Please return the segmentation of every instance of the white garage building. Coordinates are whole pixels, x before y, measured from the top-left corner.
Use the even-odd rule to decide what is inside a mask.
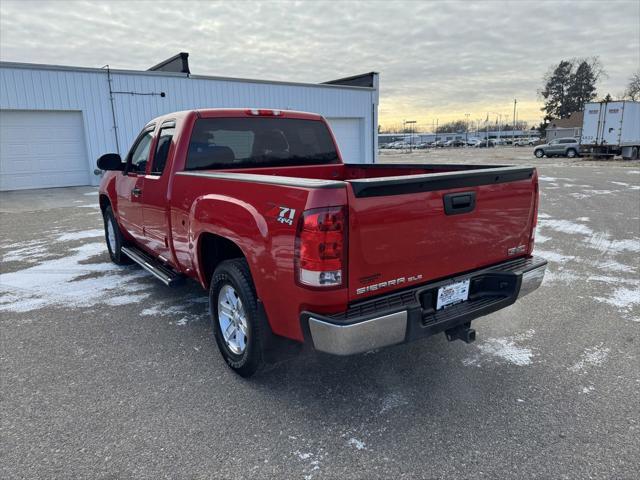
[[[104,153],[118,152],[124,155],[144,124],[153,117],[174,111],[212,107],[249,107],[299,110],[319,113],[328,118],[346,163],[374,163],[377,150],[378,74],[371,73],[320,84],[309,84],[190,75],[186,54],[179,54],[147,71],[131,71],[0,62],[0,191],[23,189],[86,185],[97,185],[100,179],[94,172],[97,158]]]

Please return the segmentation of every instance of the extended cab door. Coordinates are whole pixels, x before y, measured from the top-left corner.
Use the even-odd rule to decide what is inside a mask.
[[[149,172],[144,181],[143,208],[144,240],[146,248],[167,262],[171,257],[169,247],[169,231],[170,227],[168,217],[169,213],[167,201],[167,197],[170,165],[169,160],[173,154],[173,138],[175,131],[175,120],[163,122],[158,133],[151,165]]]
[[[116,181],[117,205],[117,212],[122,228],[138,241],[143,240],[143,222],[142,197],[144,186],[146,169],[152,143],[154,126],[149,126],[143,130],[134,143],[126,159],[126,166],[124,174]]]

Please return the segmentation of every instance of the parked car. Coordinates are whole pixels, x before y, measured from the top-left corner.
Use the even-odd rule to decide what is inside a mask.
[[[209,291],[210,317],[215,340],[226,363],[238,374],[249,377],[278,349],[293,342],[305,343],[320,351],[338,355],[355,354],[444,332],[449,340],[474,341],[473,320],[509,305],[540,286],[547,261],[532,256],[538,204],[538,180],[535,168],[484,165],[344,164],[325,118],[315,114],[272,110],[206,109],[168,114],[152,120],[141,131],[124,160],[117,154],[105,154],[98,161],[98,167],[106,171],[99,187],[99,205],[103,215],[107,248],[114,264],[138,263],[169,287],[188,277]]]
[[[548,143],[536,146],[534,150],[534,154],[537,158],[557,156],[563,156],[573,158],[580,155],[580,145],[577,139],[573,138],[561,138],[559,139],[555,139]]]
[[[480,140],[482,141],[478,141],[474,146],[476,148],[491,148],[496,146],[492,140]]]

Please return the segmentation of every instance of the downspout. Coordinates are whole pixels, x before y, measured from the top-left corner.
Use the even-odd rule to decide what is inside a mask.
[[[377,163],[378,147],[378,115],[379,93],[379,73],[375,72],[373,74],[373,86],[374,90],[372,94],[373,99],[372,106],[372,163]]]

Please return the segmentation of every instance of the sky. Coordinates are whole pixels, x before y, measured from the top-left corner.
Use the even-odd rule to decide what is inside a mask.
[[[562,59],[598,56],[608,75],[598,85],[599,96],[622,94],[632,73],[640,69],[640,0],[620,1],[443,1],[377,1],[361,2],[323,1],[273,2],[139,1],[67,1],[1,0],[0,5],[0,60],[5,61],[98,67],[108,64],[113,68],[144,70],[182,50],[190,53],[190,70],[196,74],[316,83],[370,71],[380,72],[379,122],[384,128],[400,124],[405,120],[417,120],[419,130],[429,130],[436,119],[441,123],[458,119],[480,120],[511,117],[514,97],[518,99],[518,118],[536,125],[541,119],[539,92],[544,74]]]

